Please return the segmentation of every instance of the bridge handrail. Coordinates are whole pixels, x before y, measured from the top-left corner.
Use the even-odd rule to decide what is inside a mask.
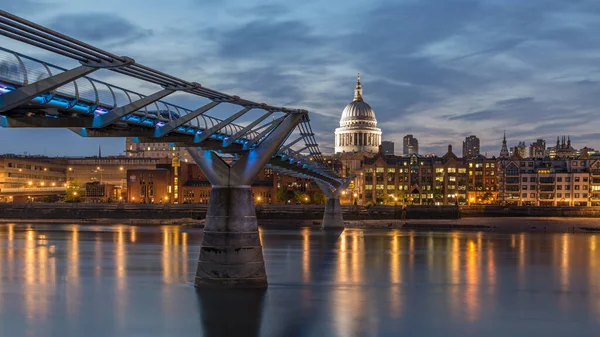
[[[158,104],[164,105],[167,109],[165,110],[149,110],[143,107],[145,116],[160,119],[162,111],[168,111],[169,115],[169,120],[176,119],[184,116],[179,113],[180,110],[189,113],[193,110],[161,100],[159,100],[153,104],[158,108]],[[92,83],[92,90],[94,90],[96,97],[99,97],[99,89],[100,85],[107,87],[114,95],[114,90],[121,90],[131,103],[131,96],[145,97],[145,95],[87,76],[80,79],[76,80],[75,83],[84,79]],[[64,68],[8,49],[0,46],[0,51],[14,55],[16,60],[22,59],[37,63],[43,66],[48,72],[50,68],[64,71],[68,70]],[[204,120],[204,129],[208,129],[212,126],[222,122],[222,119],[207,115],[202,116],[209,119],[211,123],[210,125]],[[24,80],[18,85],[24,85],[27,78],[27,66],[23,63],[19,64],[23,69],[24,74],[17,75],[24,75]],[[235,130],[229,134],[225,133],[223,134],[231,135],[244,128],[242,126],[234,123],[229,123]],[[107,102],[99,101],[98,104],[108,108],[114,107],[115,104],[110,104]],[[71,96],[69,93],[60,89],[68,85],[59,87],[56,91],[65,96]],[[251,130],[248,134],[255,137],[259,133]],[[178,111],[176,118],[173,118],[174,111],[168,108],[171,107]],[[77,97],[72,97],[80,102],[86,98]],[[15,81],[11,78],[4,78],[8,81]],[[0,71],[0,78],[3,75]],[[155,111],[156,115],[151,113]],[[190,122],[185,124],[192,124]]]

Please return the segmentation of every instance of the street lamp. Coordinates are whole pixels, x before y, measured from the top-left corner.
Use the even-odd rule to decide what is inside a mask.
[[[97,166],[96,169],[99,173],[100,171],[100,184],[102,184],[102,174],[104,170],[99,166]]]

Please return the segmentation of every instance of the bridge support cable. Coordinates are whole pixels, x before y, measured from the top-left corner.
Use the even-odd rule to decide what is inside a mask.
[[[201,115],[218,105],[221,102],[213,101],[203,106],[196,110],[186,114],[168,123],[161,127],[157,127],[155,130],[155,137],[161,137],[165,136],[165,135],[195,118]]]
[[[267,165],[283,142],[287,139],[302,117],[300,113],[291,113],[286,116],[258,146],[241,155],[235,163],[228,164],[213,151],[194,147],[188,148],[188,152],[204,173],[212,185],[203,238],[195,280],[195,287],[228,287],[233,286],[240,287],[263,288],[267,287],[267,280],[251,185],[260,171]]]
[[[281,117],[276,119],[272,121],[268,127],[249,141],[245,146],[246,150],[250,148],[264,139],[264,138],[268,136],[270,132],[271,132],[278,127],[278,125],[288,116],[283,116]]]
[[[268,117],[273,114],[274,111],[267,111],[267,112],[235,134],[231,136],[224,142],[223,146],[226,147],[230,146],[232,144],[237,140],[242,137],[249,132],[257,125],[262,122],[262,121]]]
[[[301,136],[293,141],[281,147],[281,148],[278,152],[278,154],[282,154],[283,153],[289,149],[294,145],[305,138],[308,135],[304,134],[301,134]]]
[[[222,129],[224,127],[240,117],[252,109],[251,107],[246,107],[235,114],[227,118],[216,125],[210,128],[203,131],[195,136],[194,142],[200,144],[206,140],[215,133]]]
[[[342,190],[346,188],[354,177],[355,176],[351,176],[345,179],[343,184],[336,188],[318,181],[315,181],[325,195],[327,200],[324,212],[322,224],[322,228],[326,229],[331,228],[344,228],[344,223],[342,210],[340,202],[340,195]]]

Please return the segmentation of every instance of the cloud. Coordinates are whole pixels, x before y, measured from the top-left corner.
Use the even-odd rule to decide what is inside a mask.
[[[216,6],[217,1],[196,1],[194,5],[211,5],[210,11],[192,11],[186,6],[149,0],[155,12],[161,12],[160,20],[152,20],[152,30],[143,29],[145,22],[135,15],[138,9],[100,7],[97,14],[85,14],[82,9],[50,19],[52,27],[86,41],[105,46],[117,45],[137,61],[215,89],[273,105],[287,105],[311,110],[314,131],[325,149],[332,149],[334,130],[344,107],[351,101],[356,73],[361,71],[365,99],[374,109],[385,139],[401,143],[402,136],[411,133],[418,137],[423,151],[444,154],[449,142],[458,150],[465,135],[473,133],[480,136],[483,150],[499,150],[503,129],[512,139],[530,142],[540,137],[550,139],[557,134],[572,134],[574,139],[592,147],[600,147],[593,123],[600,98],[597,94],[600,72],[597,57],[600,52],[600,3],[595,0],[545,0],[517,1],[495,0],[406,0],[369,2],[350,0],[331,0],[325,10],[320,2],[308,1],[292,4],[279,0],[252,5],[240,0],[229,0]],[[129,42],[144,38],[144,43]]]
[[[105,43],[113,46],[120,45],[135,41],[151,36],[154,33],[149,29],[144,29],[135,25],[129,21],[113,13],[75,13],[73,14],[62,14],[55,17],[48,22],[49,27],[59,32],[73,37],[89,43]]]

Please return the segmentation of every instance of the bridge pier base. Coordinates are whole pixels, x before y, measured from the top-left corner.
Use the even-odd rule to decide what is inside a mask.
[[[349,176],[346,180],[342,185],[335,189],[331,186],[317,181],[316,183],[320,188],[327,198],[326,204],[323,217],[322,226],[323,229],[334,228],[344,228],[344,223],[343,214],[341,206],[339,197],[343,188],[344,190],[355,176]]]
[[[210,197],[203,238],[195,280],[195,287],[211,286],[228,287],[261,288],[267,287],[267,278],[251,188],[247,186],[243,187],[219,187],[213,186]]]
[[[271,159],[274,154],[300,121],[302,114],[290,113],[281,120],[263,140],[257,141],[258,145],[239,157],[232,163],[227,163],[213,151],[199,148],[188,148],[188,152],[212,184],[204,232],[195,280],[195,287],[216,287],[261,288],[267,287],[267,279],[261,243],[258,228],[251,185],[258,174]]]
[[[344,222],[342,210],[340,203],[340,199],[335,197],[328,197],[326,202],[322,224],[322,228],[344,228]]]

